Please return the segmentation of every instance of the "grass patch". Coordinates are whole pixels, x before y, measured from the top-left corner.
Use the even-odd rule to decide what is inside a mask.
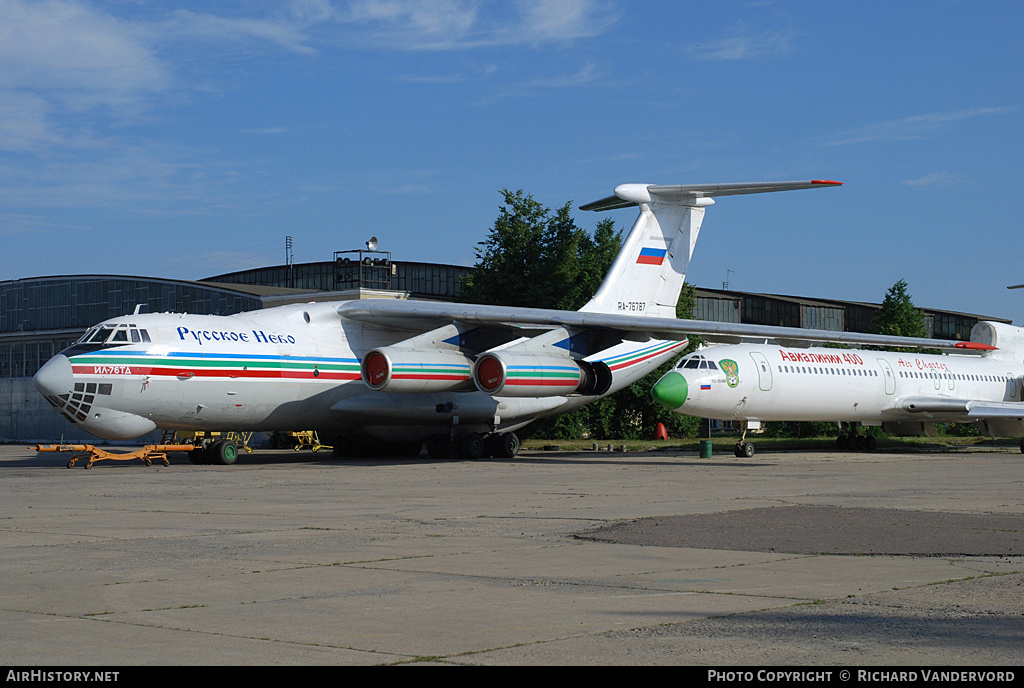
[[[596,443],[598,451],[605,452],[610,444],[617,453],[624,444],[628,451],[699,452],[701,439],[635,440],[555,440],[534,438],[523,441],[522,448],[529,451],[592,451]],[[978,447],[993,447],[1018,448],[1019,440],[1004,437],[994,441],[988,437],[967,437],[951,436],[923,437],[878,437],[875,452],[894,451],[938,451],[961,448]],[[783,451],[837,451],[836,437],[782,438],[773,438],[752,434],[746,439],[754,443],[758,452]],[[738,436],[717,436],[712,438],[713,452],[732,454]],[[858,450],[843,450],[850,453]]]

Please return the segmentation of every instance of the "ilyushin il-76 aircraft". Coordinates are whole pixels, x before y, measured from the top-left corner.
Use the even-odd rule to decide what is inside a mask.
[[[199,432],[238,430],[267,431],[317,429],[351,441],[369,442],[396,454],[418,455],[425,441],[432,458],[514,457],[520,444],[515,432],[535,419],[569,411],[631,384],[684,350],[688,333],[764,335],[757,326],[675,319],[675,308],[707,206],[719,196],[838,186],[838,182],[816,180],[799,182],[684,185],[624,184],[611,197],[580,207],[594,212],[639,205],[638,217],[595,296],[579,312],[385,299],[288,305],[226,316],[139,313],[107,320],[89,329],[77,343],[50,359],[33,378],[41,393],[66,419],[94,435],[111,440],[132,440],[157,429]],[[238,449],[232,442],[203,440],[190,454],[194,462],[234,463]]]
[[[827,348],[789,348],[776,343],[736,344],[709,347],[685,356],[652,387],[652,395],[663,406],[687,415],[739,422],[744,432],[734,450],[737,456],[752,456],[753,445],[745,440],[747,430],[764,421],[836,421],[849,427],[836,441],[839,448],[874,449],[874,437],[856,432],[859,425],[874,425],[896,434],[935,435],[935,422],[972,422],[992,437],[1016,437],[1024,435],[1024,404],[1022,400],[1022,376],[1024,372],[1024,328],[984,320],[973,327],[969,341],[953,344],[963,355],[941,355]]]

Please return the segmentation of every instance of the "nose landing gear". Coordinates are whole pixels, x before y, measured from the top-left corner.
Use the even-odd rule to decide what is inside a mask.
[[[748,424],[746,421],[742,421],[740,425],[742,432],[741,436],[734,448],[734,453],[737,458],[749,458],[753,456],[755,452],[754,444],[745,441],[745,438],[748,431]]]

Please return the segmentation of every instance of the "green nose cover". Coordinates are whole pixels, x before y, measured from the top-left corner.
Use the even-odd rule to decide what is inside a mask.
[[[688,387],[686,379],[679,373],[672,371],[667,374],[653,386],[651,392],[653,399],[663,406],[671,410],[677,409],[683,405],[688,395]]]

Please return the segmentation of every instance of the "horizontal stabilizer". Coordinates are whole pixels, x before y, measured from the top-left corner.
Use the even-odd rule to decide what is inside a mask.
[[[736,195],[839,186],[841,182],[826,180],[812,180],[808,181],[731,183],[672,185],[623,184],[615,188],[615,195],[579,207],[582,211],[604,211],[635,206],[641,203],[673,203],[685,205],[696,204],[698,199],[720,196]]]

